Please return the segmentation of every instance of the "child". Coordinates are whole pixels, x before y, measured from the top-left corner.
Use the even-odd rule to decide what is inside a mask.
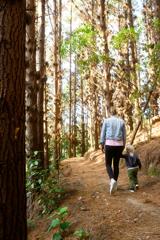
[[[122,154],[122,158],[124,158],[126,163],[128,174],[130,189],[129,187],[130,191],[131,192],[135,192],[138,187],[139,187],[138,184],[138,180],[137,176],[138,172],[138,169],[141,169],[141,162],[138,156],[135,152],[135,150],[133,146],[131,145],[127,145],[126,148],[126,152],[127,152],[126,154]]]

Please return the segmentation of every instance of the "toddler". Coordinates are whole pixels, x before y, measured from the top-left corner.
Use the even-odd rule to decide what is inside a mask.
[[[122,154],[122,158],[124,158],[126,163],[128,175],[130,188],[129,186],[129,188],[130,192],[135,192],[139,187],[138,183],[138,179],[137,174],[138,176],[138,170],[141,169],[141,162],[138,156],[135,151],[134,147],[131,145],[127,145],[126,148],[126,154]]]

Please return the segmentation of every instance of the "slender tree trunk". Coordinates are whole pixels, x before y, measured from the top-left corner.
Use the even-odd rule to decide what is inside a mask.
[[[31,22],[28,23],[26,27],[26,60],[27,64],[26,75],[26,149],[27,157],[31,158],[31,155],[32,157],[34,151],[38,150],[37,141],[37,93],[36,74],[35,76],[36,70],[36,50],[35,29],[35,0],[27,0],[27,13],[28,18],[31,18]]]
[[[93,118],[94,126],[94,148],[96,151],[99,147],[99,134],[98,127],[99,129],[98,124],[98,100],[97,85],[97,80],[96,76],[93,76],[93,87],[92,85],[93,91],[93,100],[94,98],[93,105],[93,110],[94,114],[93,112],[94,120]]]
[[[76,153],[77,137],[77,124],[76,109],[77,105],[76,107],[77,103],[77,61],[75,56],[75,69],[73,81],[73,142],[72,147],[73,157],[76,157]]]
[[[105,95],[106,103],[107,115],[109,115],[111,103],[112,96],[111,95],[109,84],[111,79],[110,70],[109,56],[110,56],[109,52],[108,41],[108,28],[107,30],[108,20],[106,6],[106,1],[104,0],[100,0],[101,19],[101,27],[103,35],[104,47],[104,55],[106,56],[106,60],[104,65],[105,83]]]
[[[137,49],[136,42],[135,40],[131,40],[130,42],[131,58],[132,59],[131,64],[133,83],[135,87],[135,90],[139,90],[139,81],[136,68],[137,60]],[[129,22],[129,26],[130,28],[134,28],[133,15],[132,0],[128,0],[128,6]],[[135,100],[135,113],[136,117],[138,117],[140,113],[139,100],[138,96]]]
[[[47,147],[49,147],[48,142],[48,113],[47,106],[48,100],[47,85],[46,81],[45,80],[44,89],[44,114],[45,112],[44,116],[45,120],[44,121],[44,132],[45,137],[44,152],[44,168],[47,169],[49,168],[49,151],[48,153],[49,148]]]
[[[43,106],[44,100],[44,83],[46,79],[45,74],[45,0],[41,0],[41,13],[40,32],[39,47],[39,51],[40,73],[38,83],[38,148],[40,159],[40,167],[43,168],[44,168],[44,110]]]
[[[125,66],[123,71],[124,73],[124,77],[127,81],[127,89],[128,89],[126,93],[128,99],[129,99],[130,98],[131,90],[132,90],[131,83],[131,73],[130,68],[131,70],[130,61],[130,56],[129,45],[127,42],[127,46],[125,50],[122,46],[121,52],[123,57],[122,58],[125,63],[126,61]],[[125,116],[127,120],[127,123],[130,129],[130,131],[133,131],[133,121],[132,117],[133,113],[133,104],[128,100],[127,103],[126,105],[125,103]],[[121,25],[119,30],[124,27],[127,28],[128,26],[128,8],[125,4],[124,11],[124,22],[122,26]]]
[[[55,161],[55,165],[58,171],[59,169],[59,164],[61,157],[61,65],[60,52],[61,32],[61,10],[62,6],[61,4],[61,0],[59,1],[54,1],[54,30],[55,28],[54,37],[54,67],[55,87],[55,149],[54,153]]]
[[[0,10],[0,43],[1,47],[0,60],[0,240],[27,240],[26,229],[26,203],[25,180],[25,6],[25,1],[15,1],[11,5],[8,1],[5,7]]]
[[[73,156],[72,149],[72,46],[71,44],[73,43],[70,43],[70,47],[69,60],[69,66],[70,70],[68,71],[70,71],[69,76],[69,157],[72,157]],[[70,17],[70,37],[72,34],[72,4],[71,2]]]
[[[150,105],[152,116],[155,116],[159,114],[159,105],[158,101],[159,97],[159,91],[156,87],[156,86],[159,81],[159,74],[156,73],[159,72],[159,55],[156,56],[156,53],[153,53],[157,43],[158,44],[159,44],[160,38],[160,31],[158,27],[157,28],[153,28],[153,16],[154,16],[158,19],[160,19],[160,16],[158,11],[160,3],[157,3],[157,0],[152,1],[150,0],[151,1],[146,1],[146,5],[144,5],[143,13],[144,15],[144,20],[146,28],[145,34],[146,36],[146,40],[149,46],[154,46],[154,48],[150,47],[148,50],[149,59],[151,59],[153,55],[154,54],[158,59],[155,60],[148,64],[147,68],[146,73],[148,80],[154,88],[154,90],[151,96],[149,105]]]
[[[132,140],[131,138],[131,143],[132,145],[134,141],[139,128],[141,124],[143,119],[142,114],[144,114],[145,111],[149,103],[151,96],[153,92],[154,91],[150,91],[146,102],[142,112],[141,116],[138,121],[137,124],[137,125],[133,133]]]
[[[83,78],[81,75],[81,82],[80,86],[81,90],[81,155],[83,156],[85,152],[86,148],[85,143],[85,130],[84,115],[84,89]]]

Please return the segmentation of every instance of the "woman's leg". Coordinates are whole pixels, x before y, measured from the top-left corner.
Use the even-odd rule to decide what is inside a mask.
[[[123,146],[115,146],[114,149],[114,158],[113,162],[114,172],[114,178],[117,182],[118,179],[119,173],[119,163],[122,152],[124,148]]]
[[[110,179],[113,178],[114,178],[114,174],[112,168],[112,163],[113,153],[112,146],[110,146],[106,145],[105,148],[105,162],[108,175]]]

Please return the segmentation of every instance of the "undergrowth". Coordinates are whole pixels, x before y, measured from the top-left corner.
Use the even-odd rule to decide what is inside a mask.
[[[159,169],[155,166],[150,166],[148,169],[148,175],[151,176],[155,176],[160,177],[160,169]]]
[[[28,159],[27,164],[26,177],[26,181],[27,197],[28,205],[34,204],[35,202],[38,203],[40,209],[39,214],[49,214],[58,207],[61,200],[64,194],[64,191],[60,185],[59,182],[57,171],[54,167],[53,165],[50,165],[49,169],[43,169],[39,166],[38,151],[37,151],[33,154],[32,158]],[[29,205],[28,208],[30,207]]]

